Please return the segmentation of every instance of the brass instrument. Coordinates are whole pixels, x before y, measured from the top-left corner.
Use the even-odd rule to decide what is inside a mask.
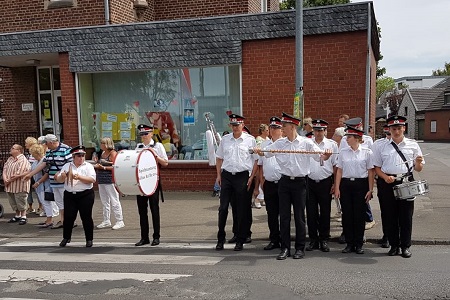
[[[205,132],[205,136],[207,144],[207,148],[209,165],[212,166],[216,165],[216,158],[215,153],[217,148],[218,148],[221,141],[221,137],[217,132],[214,125],[213,121],[211,120],[212,116],[210,112],[205,112],[204,116],[206,120],[208,130]]]
[[[211,119],[211,114],[210,112],[206,112],[204,115],[207,124],[208,130],[210,130],[212,134],[215,148],[216,148],[219,146],[221,139],[221,137],[216,130],[213,122]]]

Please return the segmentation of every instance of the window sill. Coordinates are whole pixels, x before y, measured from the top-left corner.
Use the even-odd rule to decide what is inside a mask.
[[[50,9],[69,8],[76,7],[77,3],[77,0],[45,0],[44,3],[44,9]]]

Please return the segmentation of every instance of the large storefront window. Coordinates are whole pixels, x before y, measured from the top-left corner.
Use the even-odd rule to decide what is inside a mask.
[[[140,140],[136,130],[138,124],[154,124],[154,138],[163,143],[169,156],[173,159],[188,160],[204,160],[208,159],[205,135],[207,128],[205,113],[209,112],[215,127],[219,134],[228,130],[228,113],[240,113],[241,108],[240,75],[239,66],[223,66],[219,67],[163,70],[104,73],[78,73],[80,108],[81,114],[82,142],[87,147],[99,149],[99,142],[102,137],[110,137],[114,140],[116,149],[133,149]]]

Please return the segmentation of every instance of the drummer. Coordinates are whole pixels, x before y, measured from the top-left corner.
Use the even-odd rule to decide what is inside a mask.
[[[134,245],[137,246],[141,246],[146,244],[150,244],[149,233],[149,227],[148,212],[147,208],[149,204],[152,217],[153,229],[153,238],[151,246],[159,245],[160,241],[160,223],[159,200],[159,195],[161,188],[160,183],[158,183],[158,187],[153,195],[145,196],[137,195],[137,203],[140,220],[141,234],[141,240]],[[149,149],[155,157],[157,163],[161,166],[168,166],[168,158],[164,147],[161,143],[153,141],[153,125],[141,124],[137,126],[142,142],[137,144],[136,149],[142,148]]]
[[[414,208],[414,203],[413,199],[406,199],[398,200],[394,197],[393,188],[397,185],[413,180],[413,171],[420,172],[423,168],[424,162],[422,152],[417,142],[404,136],[406,124],[406,118],[402,116],[393,116],[387,119],[392,142],[386,142],[378,147],[374,157],[375,172],[381,180],[377,181],[378,187],[378,192],[385,202],[385,209],[388,232],[388,237],[391,247],[388,253],[389,256],[399,255],[401,250],[402,257],[409,258],[412,254],[410,250],[412,229],[412,220]]]

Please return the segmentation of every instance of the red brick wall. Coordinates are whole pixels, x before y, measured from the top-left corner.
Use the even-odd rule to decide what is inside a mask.
[[[60,53],[59,56],[60,76],[61,86],[62,110],[63,125],[65,130],[62,139],[64,143],[70,146],[75,146],[79,144],[78,118],[74,73],[69,72],[69,57],[68,53]]]
[[[428,111],[425,113],[424,136],[424,141],[443,141],[450,142],[450,130],[449,126],[450,118],[450,110],[443,110],[441,111]],[[436,121],[436,133],[431,133],[431,121]]]
[[[365,32],[313,36],[306,36],[304,40],[304,84],[305,116],[324,119],[330,122],[328,137],[332,135],[340,114],[345,113],[353,117],[360,116],[364,118],[366,59],[367,40]],[[251,131],[256,132],[257,126],[261,123],[267,123],[270,116],[275,115],[281,116],[281,112],[293,113],[293,99],[295,91],[295,38],[284,38],[260,41],[243,41],[242,86],[243,92],[243,113]],[[375,109],[371,107],[372,123],[374,124]]]
[[[248,13],[248,0],[210,0],[206,1],[190,0],[155,0],[155,20],[171,20],[203,17],[218,16]]]
[[[0,132],[6,132],[10,133],[15,132],[38,132],[38,113],[36,87],[36,72],[34,67],[23,67],[21,68],[11,68],[13,69],[0,68],[0,77],[2,80],[0,83],[0,96],[3,100],[3,103],[0,102],[1,114],[5,121],[0,128]],[[34,111],[22,111],[22,103],[34,103]]]
[[[161,183],[163,187],[163,190],[177,190],[204,191],[213,190],[214,183],[216,178],[216,168],[209,166],[207,162],[199,164],[187,164],[183,163],[169,162],[169,166],[160,169]]]
[[[25,1],[5,1],[0,7],[0,32],[14,32],[40,30],[58,28],[66,28],[86,26],[101,25],[105,24],[104,9],[104,0],[78,0],[77,7],[72,8],[44,9],[44,0],[27,0]]]

